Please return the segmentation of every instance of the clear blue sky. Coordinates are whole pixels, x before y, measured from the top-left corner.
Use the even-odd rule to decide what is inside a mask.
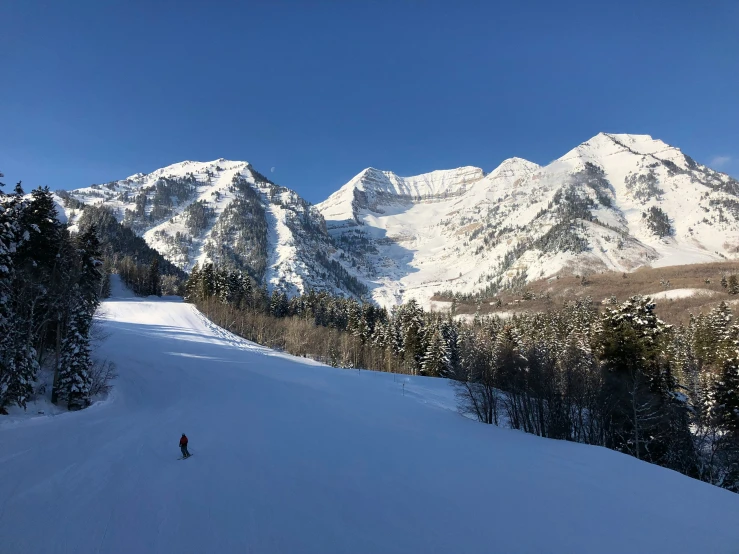
[[[247,160],[278,183],[293,188],[309,200],[318,202],[368,165],[405,175],[472,164],[490,171],[505,158],[515,155],[545,164],[600,131],[651,134],[728,173],[739,176],[739,2],[734,1],[491,2],[359,1],[251,2],[128,1],[124,2],[7,0],[0,2],[0,170],[9,184],[23,178],[24,185],[70,188],[121,178],[187,159],[210,160],[220,157]]]

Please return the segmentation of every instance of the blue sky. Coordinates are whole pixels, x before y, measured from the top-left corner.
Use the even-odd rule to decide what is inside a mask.
[[[651,134],[732,175],[739,174],[739,1],[685,2],[465,2],[398,1],[388,2],[282,2],[94,1],[42,2],[0,1],[0,169],[8,183],[23,179],[25,185],[70,188],[121,178],[187,159],[210,160],[220,157],[247,160],[278,183],[292,188],[311,201],[320,201],[368,165],[405,175],[475,164],[489,172],[506,157],[519,156],[544,164],[601,131]]]

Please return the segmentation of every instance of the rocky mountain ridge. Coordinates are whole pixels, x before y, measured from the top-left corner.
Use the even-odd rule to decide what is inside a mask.
[[[119,181],[60,193],[71,223],[83,204],[104,205],[173,263],[186,270],[208,260],[246,271],[257,281],[295,293],[312,288],[371,299],[387,307],[414,298],[426,306],[435,292],[465,295],[487,292],[568,271],[588,274],[605,270],[629,271],[644,265],[672,265],[734,259],[739,251],[739,181],[696,162],[680,150],[650,136],[600,133],[543,167],[519,157],[506,160],[490,173],[471,166],[407,177],[369,167],[322,202],[313,207],[292,190],[274,184],[246,162],[223,160],[208,162],[184,162]]]

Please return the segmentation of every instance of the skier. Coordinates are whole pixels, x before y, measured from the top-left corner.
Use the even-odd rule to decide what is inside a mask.
[[[190,455],[187,448],[188,440],[187,436],[183,433],[179,442],[179,446],[180,446],[183,457],[183,459],[189,457]]]

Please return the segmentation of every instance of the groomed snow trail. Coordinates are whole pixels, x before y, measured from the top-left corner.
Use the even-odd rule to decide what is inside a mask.
[[[168,299],[134,299],[116,287],[116,296],[103,304],[104,325],[111,334],[99,353],[115,361],[120,373],[112,399],[81,412],[0,424],[0,541],[2,552],[15,554],[156,553],[520,553],[638,552],[735,553],[739,548],[739,496],[604,449],[544,439],[479,424],[440,407],[450,402],[450,390],[442,380],[410,379],[403,385],[391,375],[333,369],[275,353],[237,338],[207,322],[189,305]],[[180,433],[188,433],[193,459],[178,462]]]

